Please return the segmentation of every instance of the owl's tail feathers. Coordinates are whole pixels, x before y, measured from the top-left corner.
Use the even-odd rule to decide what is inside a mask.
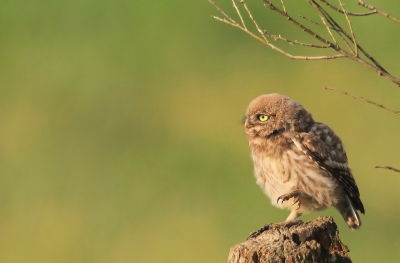
[[[339,211],[343,217],[349,228],[354,229],[358,229],[362,226],[361,220],[356,210],[351,202],[347,196],[346,197],[347,201],[343,203],[336,206],[336,207]]]

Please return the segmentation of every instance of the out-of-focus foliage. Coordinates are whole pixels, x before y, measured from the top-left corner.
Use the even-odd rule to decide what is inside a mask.
[[[319,215],[333,215],[339,227],[342,240],[350,247],[353,262],[397,262],[400,255],[399,199],[400,177],[396,173],[372,168],[377,164],[399,166],[400,120],[398,116],[342,95],[323,90],[325,86],[335,87],[369,98],[393,108],[400,109],[400,90],[389,81],[379,77],[351,61],[290,61],[240,32],[209,17],[217,11],[206,1],[75,1],[20,1],[2,0],[0,7],[0,262],[36,262],[224,262],[231,246],[244,240],[248,233],[267,223],[282,221],[288,213],[272,207],[254,182],[249,151],[240,120],[248,103],[262,93],[278,92],[302,103],[318,120],[329,124],[344,140],[352,168],[361,191],[367,214],[362,217],[364,226],[358,231],[351,232],[335,210],[305,215],[302,220],[310,220]],[[357,37],[367,50],[393,74],[399,76],[399,57],[400,27],[381,17],[353,18]],[[263,8],[261,1],[253,1],[257,14],[275,30],[297,30],[284,21],[279,22],[268,18],[271,12]],[[389,11],[400,9],[396,1],[378,1],[374,3]],[[220,0],[219,4],[234,14],[230,0]]]

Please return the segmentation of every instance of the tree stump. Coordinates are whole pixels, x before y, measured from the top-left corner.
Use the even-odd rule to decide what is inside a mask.
[[[352,262],[348,254],[349,248],[340,241],[337,225],[334,222],[332,217],[319,217],[313,221],[305,223],[301,221],[290,226],[283,224],[270,224],[255,232],[250,235],[245,242],[236,245],[230,249],[228,263],[309,263],[313,262],[318,263],[350,263]]]

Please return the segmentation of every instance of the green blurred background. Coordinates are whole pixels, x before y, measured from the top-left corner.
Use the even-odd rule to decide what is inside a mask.
[[[400,255],[400,175],[390,171],[374,169],[375,165],[391,165],[399,168],[400,118],[394,114],[334,92],[324,90],[325,86],[336,87],[368,98],[400,110],[400,89],[389,81],[349,60],[321,61],[291,61],[236,29],[212,19],[210,15],[219,13],[206,1],[96,1],[92,0],[48,1],[23,1],[1,0],[0,8],[0,262],[116,262],[226,262],[229,248],[266,223],[283,221],[289,213],[272,207],[255,182],[246,138],[240,121],[249,102],[259,94],[278,92],[302,103],[314,116],[316,120],[329,124],[344,140],[352,169],[357,180],[366,209],[362,228],[357,231],[349,231],[338,212],[333,209],[304,216],[302,220],[311,220],[319,215],[333,215],[338,225],[342,241],[349,246],[353,262],[397,262]],[[353,19],[359,42],[393,74],[399,76],[399,53],[400,27],[396,24],[378,16]],[[301,40],[309,40],[288,23],[263,7],[261,1],[248,1],[262,24],[273,33]],[[318,15],[298,1],[292,8],[318,21]],[[387,10],[400,10],[397,1],[375,1],[371,3]],[[300,55],[312,55],[315,51],[278,44],[290,52]],[[230,0],[219,0],[218,4],[237,20]],[[362,11],[356,4],[349,2],[347,7]]]

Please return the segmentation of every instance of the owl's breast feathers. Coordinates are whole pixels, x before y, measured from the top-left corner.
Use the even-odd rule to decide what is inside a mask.
[[[316,163],[319,167],[327,172],[327,174],[331,176],[337,180],[339,185],[341,185],[356,209],[365,214],[364,206],[360,198],[360,194],[351,171],[347,164],[347,156],[340,138],[335,134],[331,128],[324,124],[315,122],[308,132],[293,132],[291,138],[295,145],[310,159]]]

